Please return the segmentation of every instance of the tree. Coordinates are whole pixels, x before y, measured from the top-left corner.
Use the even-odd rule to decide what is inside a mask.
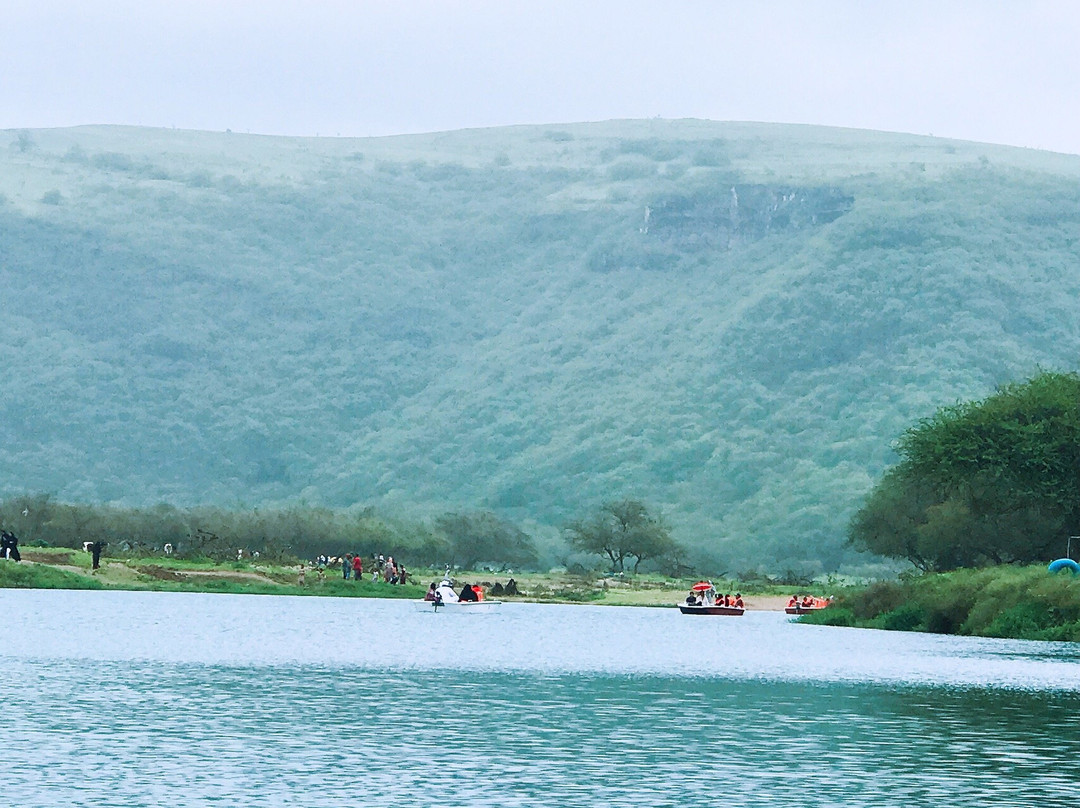
[[[848,541],[857,548],[908,560],[922,569],[946,569],[990,563],[1031,562],[1046,559],[1072,533],[1080,532],[1080,375],[1044,372],[1025,383],[1006,385],[985,400],[946,407],[906,431],[897,444],[902,461],[887,473],[852,520]]]
[[[661,520],[650,515],[646,506],[637,500],[626,499],[621,501],[604,503],[596,514],[588,518],[571,522],[565,527],[565,534],[570,545],[577,550],[606,557],[610,563],[612,572],[624,571],[627,558],[634,558],[633,572],[637,572],[642,562],[673,556],[683,551],[681,546],[672,538],[668,529]]]
[[[490,562],[503,565],[525,566],[537,562],[537,554],[531,537],[511,523],[501,519],[491,512],[482,511],[470,513],[447,513],[435,519],[435,526],[447,538],[452,556],[451,562],[465,569],[473,569],[481,562]]]
[[[45,539],[47,525],[52,515],[53,507],[49,493],[14,497],[0,504],[0,527],[12,531],[25,545]]]

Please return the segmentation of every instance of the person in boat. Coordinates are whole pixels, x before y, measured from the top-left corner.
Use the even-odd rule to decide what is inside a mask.
[[[692,606],[697,605],[697,599],[695,594],[692,590],[685,599],[686,605]]]
[[[787,608],[793,608],[799,605],[798,595],[792,595],[789,600],[787,604]]]
[[[476,593],[470,584],[465,584],[462,589],[459,595],[459,600],[463,602],[478,602],[479,599]]]
[[[427,601],[435,601],[437,596],[436,595],[436,583],[432,582],[430,585],[428,590],[425,595],[424,600]]]
[[[484,592],[483,588],[479,585],[473,585],[472,589],[476,596],[477,601],[484,601]]]
[[[736,593],[733,603],[734,607],[742,609],[745,608],[744,602],[741,593]]]
[[[802,598],[800,605],[803,608],[813,608],[813,602],[809,595],[807,595]]]

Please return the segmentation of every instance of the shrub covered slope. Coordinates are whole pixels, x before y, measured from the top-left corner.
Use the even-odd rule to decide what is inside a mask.
[[[947,402],[982,395],[1039,367],[1071,369],[1079,350],[1080,158],[929,138],[819,128],[679,121],[629,121],[366,139],[303,139],[108,127],[0,133],[0,282],[3,288],[0,494],[47,491],[69,501],[244,505],[304,502],[433,513],[452,508],[488,508],[528,526],[559,525],[604,500],[636,496],[663,512],[678,539],[739,570],[752,566],[831,569],[852,556],[842,546],[849,517],[893,456],[890,444],[909,424]]]
[[[841,596],[837,603],[819,612],[800,618],[802,622],[883,629],[1026,639],[1080,641],[1080,580],[1070,575],[1049,575],[1045,565],[1022,567],[1004,565],[981,569],[968,569],[909,577],[899,582],[880,582]]]

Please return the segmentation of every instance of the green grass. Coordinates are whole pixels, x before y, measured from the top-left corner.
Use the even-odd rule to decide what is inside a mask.
[[[0,559],[0,588],[65,589],[100,589],[105,588],[100,582],[82,575],[46,565],[23,563]]]

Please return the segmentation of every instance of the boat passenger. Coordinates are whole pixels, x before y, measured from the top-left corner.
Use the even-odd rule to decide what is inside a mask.
[[[465,602],[478,602],[478,598],[475,591],[473,589],[469,584],[465,584],[462,589],[459,595],[459,600]]]
[[[686,604],[692,606],[697,604],[697,600],[694,592],[692,590],[688,595],[686,599]]]
[[[476,600],[481,602],[484,598],[484,592],[483,588],[479,585],[473,585],[472,590],[476,595]]]
[[[793,608],[799,606],[798,595],[792,595],[787,604],[787,608]]]
[[[806,608],[813,608],[813,602],[809,595],[805,595],[800,604],[801,607]]]
[[[424,600],[427,601],[436,601],[436,583],[432,582],[429,587],[429,589],[425,595]]]
[[[733,604],[736,608],[745,608],[743,599],[740,593],[736,593],[735,598]]]

